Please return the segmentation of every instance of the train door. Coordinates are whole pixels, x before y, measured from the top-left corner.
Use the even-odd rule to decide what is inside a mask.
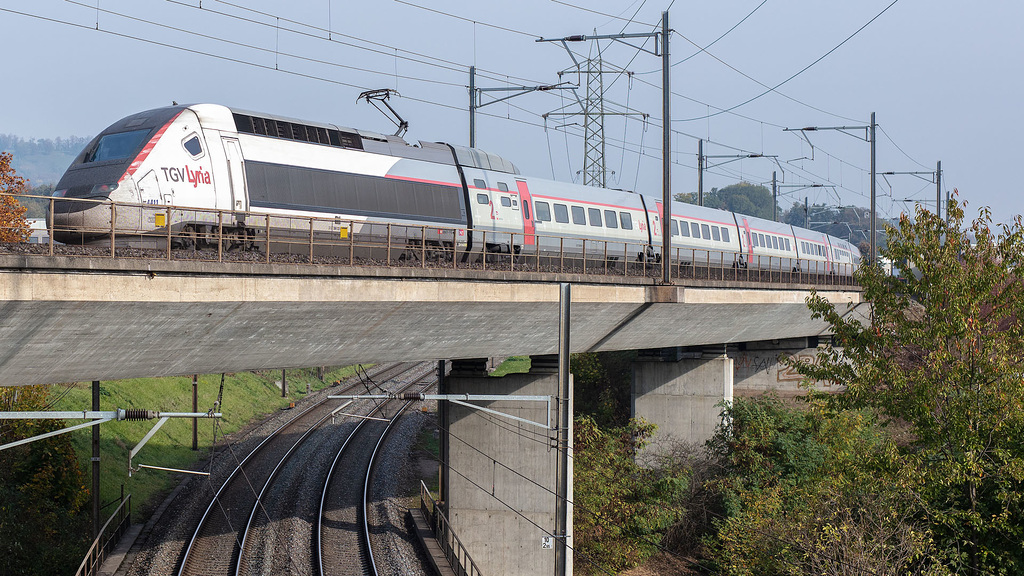
[[[741,257],[741,262],[748,263],[753,261],[753,248],[749,223],[746,217],[742,217],[742,222],[739,227],[739,242]]]
[[[500,216],[500,204],[486,179],[487,173],[480,170],[480,174],[473,174],[471,179],[467,171],[467,180],[471,187],[471,196],[473,207],[473,228],[478,231],[494,231],[497,227],[497,223]],[[488,234],[489,239],[490,243],[490,234]]]
[[[229,186],[231,193],[232,204],[231,205],[233,210],[243,212],[247,210],[244,162],[241,152],[238,140],[234,138],[223,137],[222,140],[228,165]]]
[[[832,248],[831,244],[828,239],[827,235],[822,234],[822,242],[824,246],[824,255],[826,263],[826,272],[832,273],[835,271],[833,254],[832,253]]]
[[[509,233],[516,232],[521,233],[523,229],[520,201],[518,190],[509,186],[508,182],[496,179],[490,192],[493,202],[494,225],[496,231]]]
[[[652,244],[660,244],[663,239],[663,232],[660,224],[663,213],[663,204],[659,200],[656,204],[656,212],[649,213],[650,221],[650,228],[652,239]]]
[[[523,223],[523,227],[525,235],[524,246],[536,246],[535,227],[533,221],[533,214],[531,213],[532,199],[526,182],[522,180],[516,180],[516,183],[520,200]]]
[[[155,221],[155,212],[157,208],[149,208],[149,206],[158,206],[161,202],[161,193],[158,179],[155,171],[151,170],[139,180],[137,186],[140,197],[140,201],[143,206],[140,210],[140,215],[142,216],[139,220],[140,224],[147,222],[151,224]]]

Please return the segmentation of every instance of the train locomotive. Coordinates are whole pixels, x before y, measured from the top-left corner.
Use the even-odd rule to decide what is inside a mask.
[[[396,136],[233,109],[215,104],[193,104],[139,112],[115,122],[85,146],[55,187],[52,220],[55,241],[71,243],[101,242],[115,233],[120,240],[141,245],[159,244],[172,228],[175,244],[201,243],[215,234],[232,234],[240,247],[292,219],[343,222],[356,234],[363,227],[388,223],[403,231],[395,241],[428,242],[465,255],[497,253],[540,255],[584,252],[593,240],[643,248],[621,257],[654,258],[661,252],[661,221],[667,214],[661,201],[638,193],[578,185],[522,175],[510,161],[482,150],[444,143],[422,142],[413,145]],[[849,275],[857,268],[861,254],[851,243],[822,233],[741,214],[675,202],[668,212],[676,255],[700,253],[724,266],[811,269]],[[336,235],[341,224],[337,224],[322,233]]]

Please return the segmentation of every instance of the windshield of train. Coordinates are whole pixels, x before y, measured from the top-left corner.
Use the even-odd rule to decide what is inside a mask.
[[[85,163],[124,159],[131,157],[140,147],[142,143],[151,131],[151,128],[133,131],[108,134],[101,137],[94,147],[86,156],[84,160]]]

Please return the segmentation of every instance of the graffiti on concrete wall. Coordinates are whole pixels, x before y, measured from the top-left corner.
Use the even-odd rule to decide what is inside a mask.
[[[809,350],[741,352],[734,357],[734,382],[736,387],[766,389],[771,388],[797,390],[804,377],[793,368],[780,360],[784,358],[792,359],[812,363],[818,358],[814,349]],[[828,383],[815,382],[813,386],[818,389],[830,389],[834,388]]]

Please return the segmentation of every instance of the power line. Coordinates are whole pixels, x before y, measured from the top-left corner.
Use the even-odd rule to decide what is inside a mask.
[[[635,13],[633,18],[627,19],[620,16],[614,15],[569,3],[562,0],[550,0],[554,3],[559,4],[582,11],[609,18],[613,20],[617,20],[629,23],[634,22],[649,27],[655,27],[659,24],[653,24],[635,20]]]
[[[393,73],[348,65],[299,55],[227,39],[222,37],[202,33],[146,19],[107,9],[97,8],[75,0],[64,0],[71,4],[95,10],[125,19],[198,37],[235,46],[273,54],[313,63],[391,77]],[[448,86],[459,87],[464,86],[461,84],[411,76],[402,76],[407,80]]]
[[[302,36],[353,48],[393,58],[398,58],[416,63],[462,74],[469,68],[466,64],[396,47],[389,44],[382,43],[277,15],[269,12],[261,11],[223,0],[212,0],[236,9],[260,15],[275,20],[274,24],[202,6],[195,6],[179,0],[165,0],[171,3],[198,10],[209,12],[220,16],[269,28],[279,28],[277,22],[282,21],[327,34],[327,37],[304,31],[286,27],[280,29]],[[509,77],[527,82],[538,83],[542,82],[517,77],[490,70],[478,68],[479,76],[497,81]],[[338,36],[378,47],[378,49],[333,39],[333,36]],[[529,37],[534,36],[522,32]],[[411,6],[416,5],[405,3]]]
[[[723,110],[708,115],[678,120],[681,122],[685,122],[705,119],[732,111],[758,99],[773,91],[799,76],[806,71],[830,55],[844,45],[895,5],[900,0],[892,0],[892,2],[881,11],[837,45],[815,60],[800,70],[784,80],[765,91],[745,101]]]
[[[931,169],[927,166],[926,166],[915,159],[905,152],[889,135],[881,125],[877,126],[882,132],[885,137],[907,158],[919,166],[925,169]]]
[[[697,48],[701,52],[707,55],[716,61],[744,77],[776,94],[808,108],[829,115],[839,118],[852,121],[858,120],[824,110],[776,90],[777,87],[771,87],[742,71],[703,48],[689,38],[675,30],[676,34]]]
[[[493,24],[472,19],[441,10],[420,5],[404,0],[393,0],[397,3],[442,15],[470,23],[508,32],[519,35],[525,36],[534,39],[541,38],[542,36],[503,26]]]

